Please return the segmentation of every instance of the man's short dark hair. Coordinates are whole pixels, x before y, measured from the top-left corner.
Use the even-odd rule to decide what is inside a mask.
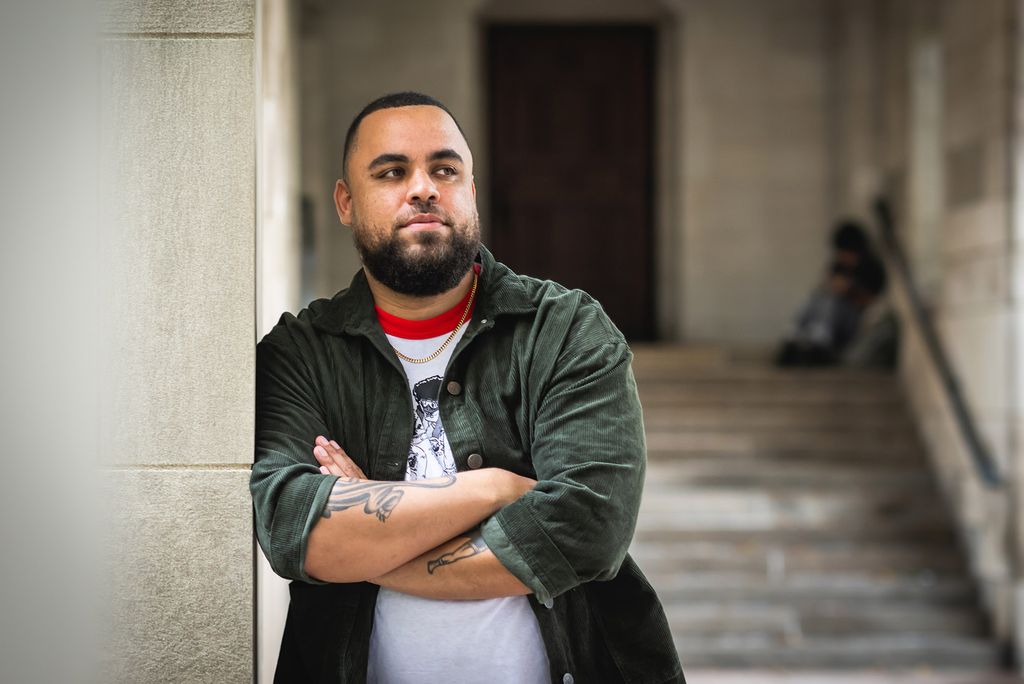
[[[388,94],[376,99],[368,104],[355,116],[346,133],[343,151],[342,166],[342,176],[347,178],[347,160],[359,126],[362,120],[370,114],[378,110],[411,106],[433,106],[441,109],[451,117],[461,134],[465,137],[465,133],[454,115],[446,105],[431,96],[416,92],[407,91],[396,93]]]
[[[866,231],[860,222],[855,220],[847,219],[838,223],[833,232],[832,239],[833,247],[838,250],[854,252],[858,254],[864,254],[868,252],[869,248],[869,242]]]

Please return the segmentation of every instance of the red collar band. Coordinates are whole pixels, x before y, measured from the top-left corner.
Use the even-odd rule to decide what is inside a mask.
[[[389,335],[405,339],[427,339],[447,334],[454,330],[462,316],[472,291],[470,291],[454,306],[448,310],[432,318],[420,320],[412,320],[403,318],[390,314],[375,306],[378,319],[385,333]],[[475,300],[467,316],[467,322],[471,317],[476,304]],[[474,264],[474,270],[478,275],[481,269],[479,264]]]

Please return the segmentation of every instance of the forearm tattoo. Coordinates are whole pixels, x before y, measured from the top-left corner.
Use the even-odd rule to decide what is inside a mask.
[[[456,476],[447,476],[442,480],[430,482],[378,482],[361,480],[354,478],[341,478],[336,481],[322,514],[323,518],[330,518],[332,513],[363,505],[364,513],[375,516],[384,523],[399,503],[407,488],[444,488],[453,485],[456,480]]]
[[[465,542],[452,551],[443,554],[437,558],[428,561],[427,566],[428,574],[432,574],[440,567],[453,564],[461,560],[475,556],[489,549],[478,530]]]

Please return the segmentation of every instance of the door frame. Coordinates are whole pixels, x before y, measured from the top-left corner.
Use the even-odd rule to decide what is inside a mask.
[[[571,3],[574,7],[554,6],[538,1],[512,4],[491,2],[477,13],[477,36],[474,59],[477,97],[476,110],[481,142],[490,139],[488,115],[488,85],[486,81],[487,33],[492,26],[511,25],[541,25],[644,24],[653,28],[655,35],[654,68],[654,131],[652,208],[654,220],[653,232],[653,282],[655,340],[662,343],[679,343],[683,341],[683,215],[684,170],[683,139],[683,24],[682,9],[658,2],[638,3],[628,6],[605,6],[601,3]],[[489,238],[491,195],[489,188],[490,148],[477,144],[475,166],[482,231],[485,241]]]

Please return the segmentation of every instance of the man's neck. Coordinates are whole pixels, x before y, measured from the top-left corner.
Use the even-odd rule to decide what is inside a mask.
[[[450,290],[437,295],[421,297],[402,294],[392,290],[373,277],[369,270],[364,270],[376,306],[389,314],[409,320],[423,320],[435,317],[447,311],[459,303],[467,294],[472,286],[474,272],[471,267],[455,287]]]

